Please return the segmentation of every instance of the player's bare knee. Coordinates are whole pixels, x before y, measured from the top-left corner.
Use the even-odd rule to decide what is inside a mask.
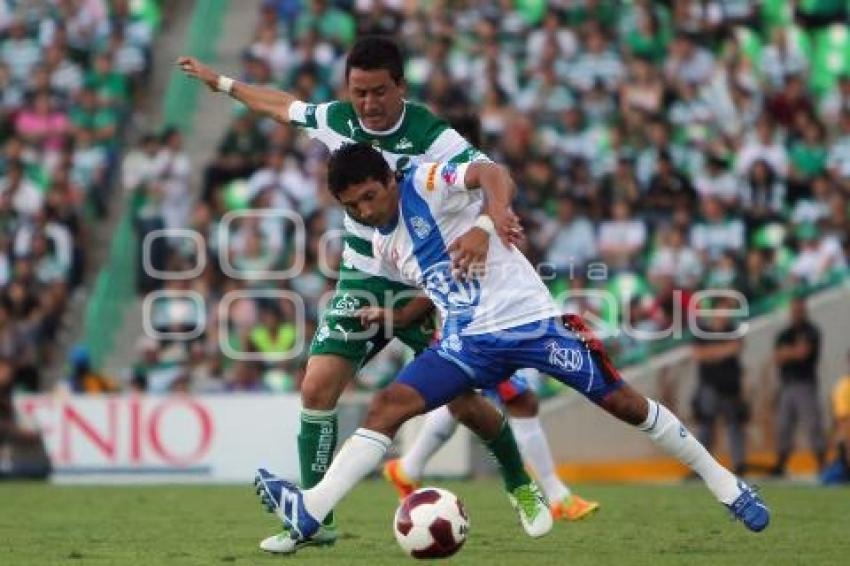
[[[300,393],[303,407],[308,409],[319,410],[331,410],[336,407],[342,388],[337,378],[321,372],[312,372],[308,371],[301,385]]]
[[[512,417],[519,418],[531,418],[537,416],[539,412],[539,405],[537,397],[532,391],[527,391],[505,403],[508,414]]]
[[[425,405],[424,400],[412,389],[402,385],[394,384],[376,394],[373,398],[366,417],[364,427],[382,433],[392,438],[404,422],[424,411]]]
[[[648,410],[648,406],[646,398],[628,385],[625,384],[604,398],[599,405],[614,416],[625,422],[635,426],[642,424],[646,419]]]
[[[503,417],[500,411],[478,394],[471,393],[458,398],[449,404],[449,410],[458,421],[484,440],[489,440],[497,436],[503,423]]]

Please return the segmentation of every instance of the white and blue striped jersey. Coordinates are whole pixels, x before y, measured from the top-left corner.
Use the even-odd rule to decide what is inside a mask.
[[[395,225],[377,229],[373,236],[373,249],[383,275],[423,289],[439,310],[443,321],[443,337],[453,334],[469,335],[489,333],[560,315],[559,309],[533,267],[517,248],[505,246],[497,237],[491,237],[484,275],[473,279],[460,281],[452,277],[448,245],[473,227],[482,207],[482,191],[466,189],[464,179],[468,164],[440,163],[423,163],[410,170],[399,184],[399,213]]]

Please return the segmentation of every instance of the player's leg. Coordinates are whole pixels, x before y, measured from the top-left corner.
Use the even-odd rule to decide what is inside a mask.
[[[321,481],[333,458],[338,439],[337,403],[342,392],[368,357],[378,351],[386,341],[381,341],[381,336],[364,328],[353,314],[357,309],[369,305],[368,295],[381,296],[371,287],[377,278],[347,279],[341,282],[321,320],[310,346],[310,354],[300,392],[302,405],[299,434],[297,441],[302,487],[309,489]],[[325,517],[324,526],[312,539],[295,542],[286,531],[266,538],[259,545],[264,551],[285,554],[295,552],[299,546],[333,544],[337,537],[333,512]],[[261,468],[254,482],[277,481],[276,477]]]
[[[514,491],[536,490],[536,486],[527,475],[513,432],[506,424],[496,438],[481,433],[475,420],[489,408],[484,406],[487,402],[478,395],[466,395],[444,406],[429,412],[422,430],[418,434],[413,446],[402,459],[388,461],[384,467],[384,475],[394,486],[402,498],[416,489],[427,461],[452,436],[458,420],[476,433],[491,453],[498,464],[500,473],[509,496],[514,497]],[[394,329],[394,336],[410,347],[417,355],[425,351],[433,340],[434,330],[432,316],[406,328]],[[529,387],[525,380],[517,388],[520,393]],[[403,304],[406,299],[401,299],[398,303]]]
[[[814,452],[818,468],[818,474],[823,469],[826,458],[826,439],[823,431],[820,404],[818,399],[817,388],[814,383],[801,384],[801,403],[799,413],[809,436],[810,449]]]
[[[441,405],[459,396],[473,386],[471,375],[433,350],[429,350],[406,366],[396,381],[373,398],[364,424],[343,446],[322,481],[312,489],[303,491],[288,482],[280,481],[270,485],[263,483],[258,487],[267,504],[276,508],[280,517],[298,539],[308,538],[317,531],[323,518],[345,495],[379,463],[400,426],[408,419],[430,408]],[[542,496],[526,475],[527,484],[514,490],[512,500],[527,533],[532,536],[541,536],[551,529],[552,520]],[[491,447],[495,443],[511,443],[516,454],[515,460],[520,460],[514,441],[500,414],[493,406],[482,401],[480,405],[467,407],[459,412],[460,420],[486,436],[497,434],[488,443]]]
[[[419,430],[411,447],[407,449],[401,458],[390,460],[384,466],[383,475],[396,489],[401,499],[405,497],[418,488],[424,469],[427,463],[443,444],[449,440],[457,428],[457,421],[451,413],[448,406],[442,406],[428,413],[425,417],[423,427]]]
[[[395,488],[402,499],[418,488],[423,471],[428,461],[453,434],[457,426],[457,419],[452,415],[447,404],[429,412],[425,417],[424,423],[417,435],[412,446],[400,458],[387,461],[383,469],[383,475]],[[393,329],[393,335],[414,351],[417,356],[427,350],[433,340],[435,332],[432,314],[419,323],[405,328]],[[394,302],[402,307],[408,299],[401,298]]]
[[[519,370],[508,380],[498,385],[497,392],[510,418],[510,423],[523,458],[534,474],[548,499],[553,518],[573,521],[583,519],[593,514],[599,507],[599,502],[586,500],[572,493],[556,473],[555,465],[546,435],[539,417],[539,403],[537,397],[532,390],[524,373]]]
[[[776,418],[776,424],[777,460],[771,472],[772,476],[781,476],[785,474],[786,465],[792,449],[796,424],[796,406],[794,400],[794,385],[782,384],[780,388],[778,407]]]
[[[753,490],[715,460],[674,414],[661,404],[644,396],[625,383],[608,357],[603,346],[579,317],[567,314],[562,321],[552,319],[544,329],[543,335],[517,341],[510,353],[513,358],[518,358],[558,379],[584,395],[614,416],[644,432],[660,448],[687,466],[701,477],[718,500],[729,508],[750,530],[759,531],[765,528],[769,521],[769,511]]]
[[[415,359],[403,369],[396,381],[373,397],[364,423],[343,445],[324,477],[315,487],[303,491],[288,482],[281,480],[271,482],[259,481],[258,490],[265,503],[274,509],[296,539],[302,540],[310,537],[319,529],[321,522],[340,500],[379,463],[400,426],[408,419],[430,408],[444,404],[471,388],[469,377],[457,366],[429,350]],[[438,374],[441,379],[432,379]]]

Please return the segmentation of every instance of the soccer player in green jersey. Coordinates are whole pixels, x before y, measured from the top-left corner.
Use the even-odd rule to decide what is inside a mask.
[[[225,92],[251,109],[281,122],[298,126],[332,150],[348,143],[367,142],[378,148],[393,170],[401,170],[421,161],[467,162],[487,158],[453,129],[423,106],[405,100],[402,56],[398,47],[389,38],[367,37],[358,41],[347,57],[345,74],[349,100],[318,104],[305,103],[286,92],[242,83],[221,75],[193,58],[181,57],[177,63],[186,74],[203,82],[214,91]],[[365,307],[383,307],[385,299],[393,294],[411,296],[409,287],[379,276],[371,250],[372,229],[346,216],[342,263],[335,295],[324,313],[310,347],[310,357],[301,391],[302,402],[301,429],[298,439],[302,486],[311,487],[320,481],[329,465],[337,442],[337,403],[341,393],[364,363],[388,342],[379,336],[368,337],[368,329],[355,314]],[[514,461],[516,446],[508,426],[487,444],[499,461],[508,491],[536,489],[525,473],[521,462]],[[429,320],[407,320],[404,316],[407,306],[412,313],[422,312],[415,300],[403,299],[389,306],[399,308],[392,334],[418,353],[427,348],[434,332]],[[527,403],[537,403],[530,391],[507,404],[509,413],[527,417]],[[274,552],[294,552],[290,537],[267,538],[260,546]],[[312,542],[326,545],[337,539],[332,517]],[[524,525],[539,514],[539,504],[519,510]],[[473,261],[472,253],[455,258],[462,267]],[[470,419],[475,419],[475,411],[459,411]],[[475,431],[475,422],[461,421]]]

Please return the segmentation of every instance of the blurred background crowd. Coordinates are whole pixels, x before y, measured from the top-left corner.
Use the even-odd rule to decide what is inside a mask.
[[[20,389],[37,390],[44,369],[61,356],[58,335],[67,328],[68,310],[86,300],[82,285],[92,238],[102,230],[110,200],[110,190],[116,177],[126,131],[146,97],[145,81],[151,70],[151,46],[159,25],[159,7],[155,1],[56,0],[48,2],[1,0],[0,5],[0,211],[0,372]],[[76,351],[77,362],[85,363],[85,350]],[[6,379],[0,389],[6,391]]]
[[[617,2],[602,0],[407,2],[400,0],[267,0],[257,16],[253,42],[244,47],[240,80],[286,90],[311,103],[344,98],[343,65],[346,51],[359,34],[390,34],[405,49],[408,96],[442,116],[495,160],[509,166],[519,187],[517,207],[528,234],[525,251],[557,297],[567,293],[566,308],[595,315],[608,324],[654,331],[668,328],[679,311],[693,308],[692,293],[702,289],[737,289],[747,297],[751,315],[777,308],[791,292],[828,285],[845,274],[850,243],[850,33],[847,0],[686,0]],[[0,8],[0,363],[11,366],[17,387],[36,389],[39,369],[54,353],[64,314],[81,294],[88,244],[108,208],[113,184],[128,194],[139,244],[136,288],[140,299],[162,291],[151,304],[150,327],[177,339],[138,337],[135,364],[122,375],[100,377],[82,347],[70,350],[69,386],[76,390],[292,391],[298,389],[308,344],[339,261],[341,211],[324,188],[325,150],[294,128],[259,117],[230,101],[233,116],[216,152],[203,162],[189,160],[180,130],[170,126],[143,136],[127,149],[124,132],[145,100],[154,38],[161,22],[157,1],[58,0],[32,3],[2,0]],[[407,353],[390,347],[363,371],[358,387],[372,388],[392,379]],[[639,360],[667,345],[623,334],[608,341],[621,364]],[[149,267],[186,276],[166,280],[143,268],[142,241],[160,229],[187,229],[201,236],[149,238]],[[602,289],[630,308],[612,310],[609,303],[574,294],[583,289]],[[269,280],[262,273],[304,264],[296,276]],[[303,298],[305,326],[294,302],[273,292],[287,292]],[[275,210],[303,218],[304,242],[288,216],[274,216]],[[299,353],[286,362],[262,362],[263,355]]]
[[[700,289],[737,289],[747,297],[752,315],[777,307],[786,291],[823,286],[844,275],[850,250],[850,33],[847,2],[840,0],[695,1],[416,2],[365,0],[351,2],[271,0],[262,5],[253,42],[244,48],[240,80],[285,89],[305,101],[322,102],[345,97],[342,81],[344,54],[359,34],[376,33],[394,35],[405,49],[409,99],[424,103],[475,141],[491,158],[509,166],[519,187],[517,207],[527,232],[527,253],[556,295],[585,288],[604,289],[631,308],[615,312],[594,299],[570,298],[567,307],[647,331],[669,328],[677,308],[692,309],[691,294]],[[151,390],[295,390],[303,370],[303,355],[286,362],[236,361],[219,347],[220,339],[239,352],[284,353],[311,338],[322,296],[334,286],[332,269],[338,261],[339,241],[322,236],[341,227],[342,213],[324,189],[324,149],[294,128],[255,116],[234,104],[231,125],[206,163],[188,163],[178,131],[147,137],[125,158],[123,188],[135,192],[140,235],[162,228],[186,228],[200,233],[207,261],[199,277],[169,282],[141,274],[137,290],[197,291],[204,300],[202,307],[180,295],[155,302],[152,325],[162,331],[189,332],[204,319],[206,329],[194,340],[138,339],[138,362],[125,378],[134,387]],[[199,264],[197,242],[187,238],[157,238],[150,251],[157,269],[186,272]],[[405,354],[391,348],[364,371],[361,386],[376,386],[393,377]],[[304,219],[307,243],[298,250],[293,224],[283,217],[224,216],[248,208],[294,211]],[[655,345],[622,335],[609,343],[623,364],[655,351]],[[291,300],[249,296],[275,288],[303,296],[308,324],[301,329]],[[300,263],[305,269],[286,281],[264,280],[257,273]],[[219,325],[219,303],[233,290],[244,296],[228,302],[228,320]],[[197,170],[200,186],[190,187],[190,171]]]

